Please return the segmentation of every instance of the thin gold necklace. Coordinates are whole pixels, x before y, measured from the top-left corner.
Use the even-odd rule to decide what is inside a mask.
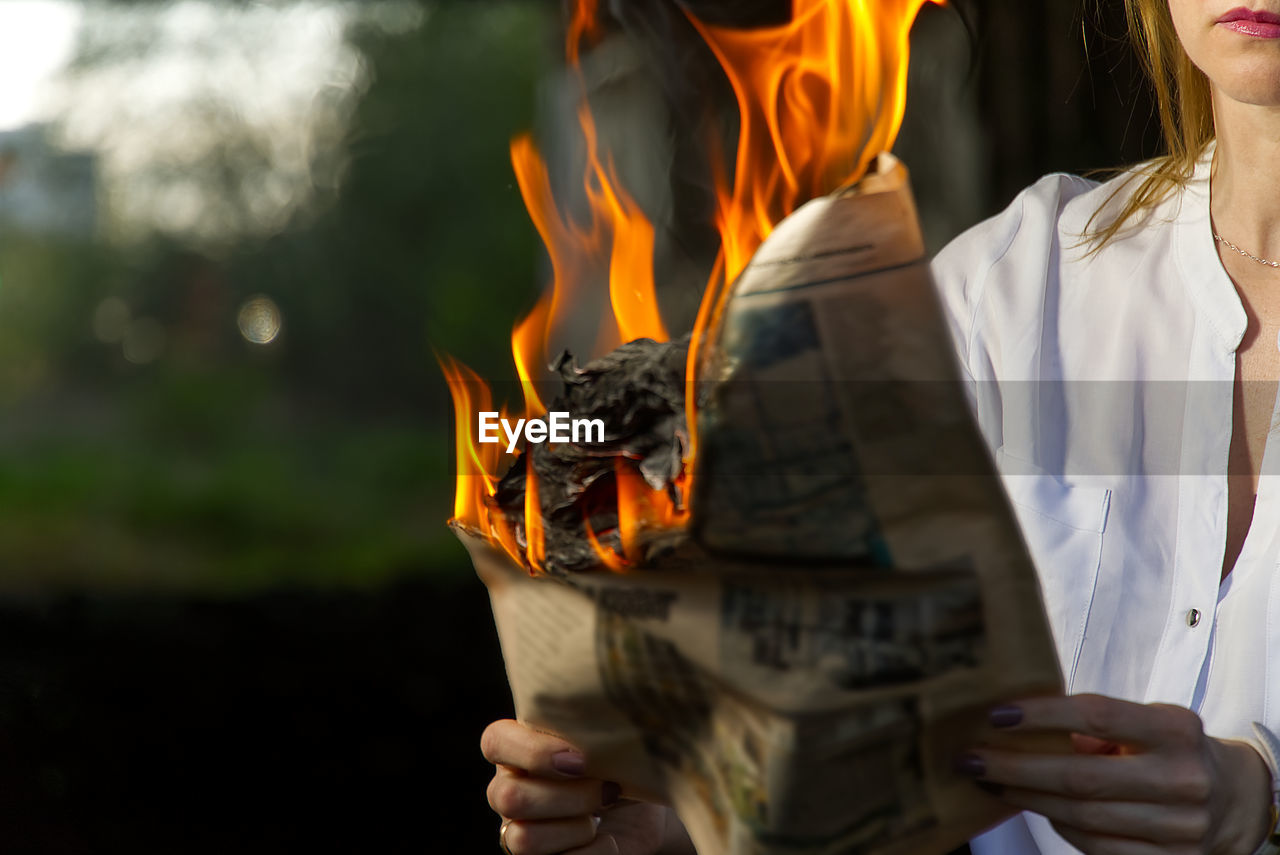
[[[1216,241],[1222,244],[1241,255],[1250,259],[1260,264],[1275,268],[1280,268],[1280,262],[1265,259],[1254,255],[1240,248],[1222,237],[1214,230],[1213,235]]]

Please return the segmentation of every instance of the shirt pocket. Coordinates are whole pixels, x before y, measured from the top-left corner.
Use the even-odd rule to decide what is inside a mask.
[[[1099,573],[1104,535],[1111,500],[1111,490],[1104,487],[1072,485],[1028,462],[1008,455],[1001,447],[996,454],[996,462],[1039,578],[1044,604],[1054,638],[1067,690],[1071,692]]]

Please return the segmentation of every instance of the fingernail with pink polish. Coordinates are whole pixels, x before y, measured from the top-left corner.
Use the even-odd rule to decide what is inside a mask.
[[[585,759],[580,753],[570,750],[565,750],[553,754],[551,758],[551,765],[558,772],[565,775],[577,777],[585,774]]]

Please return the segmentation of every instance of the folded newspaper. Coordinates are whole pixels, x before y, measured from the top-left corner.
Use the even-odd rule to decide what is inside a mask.
[[[735,284],[717,329],[703,348],[693,522],[683,542],[635,573],[579,572],[536,578],[480,538],[459,531],[491,600],[518,717],[527,724],[559,734],[585,750],[590,775],[619,782],[626,797],[666,802],[676,809],[701,855],[844,855],[852,853],[945,853],[1008,814],[1004,805],[952,770],[955,757],[975,744],[1065,752],[1065,740],[994,732],[986,723],[990,707],[1021,696],[1061,692],[1061,678],[1034,570],[1001,484],[971,417],[926,263],[906,170],[884,154],[872,174],[851,187],[808,203],[780,225]]]

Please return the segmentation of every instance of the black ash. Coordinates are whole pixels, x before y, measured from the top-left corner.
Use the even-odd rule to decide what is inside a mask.
[[[574,419],[601,419],[605,426],[604,442],[528,444],[500,482],[493,501],[511,523],[521,548],[526,547],[525,498],[529,460],[536,475],[545,542],[545,572],[554,576],[597,569],[602,565],[588,534],[587,525],[601,546],[623,554],[618,523],[616,465],[634,468],[654,490],[666,491],[678,508],[685,505],[677,485],[689,439],[685,412],[686,370],[689,336],[665,344],[641,338],[579,368],[567,351],[552,365],[563,381],[563,392],[549,404],[549,410],[569,412]]]

